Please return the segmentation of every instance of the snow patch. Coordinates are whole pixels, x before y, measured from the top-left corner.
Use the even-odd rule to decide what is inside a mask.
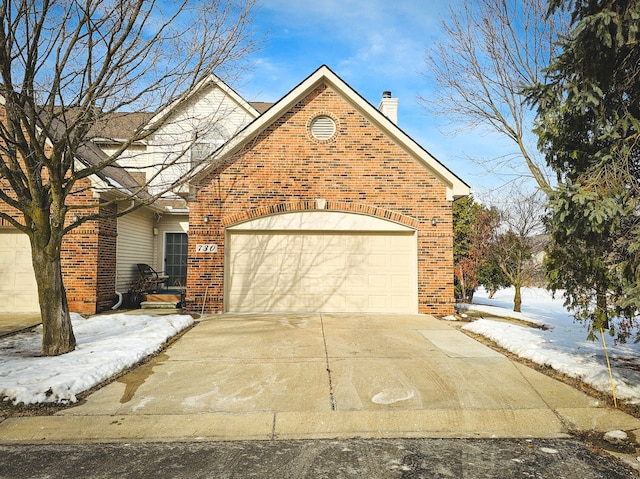
[[[155,316],[120,314],[96,316],[86,319],[77,314],[71,314],[71,321],[77,341],[76,350],[63,355],[52,357],[41,357],[42,326],[30,331],[0,339],[0,398],[13,404],[58,403],[76,403],[76,395],[91,388],[158,351],[167,340],[193,323],[193,317],[186,315]]]
[[[605,441],[609,442],[611,444],[617,445],[624,444],[628,440],[628,436],[626,432],[619,430],[613,430],[605,433],[603,437]]]
[[[558,454],[559,452],[557,449],[545,447],[543,447],[539,449],[541,451],[548,454]]]
[[[386,405],[410,399],[414,397],[414,391],[408,390],[401,388],[390,388],[382,391],[372,397],[371,401],[377,404],[382,404]]]
[[[538,288],[522,288],[522,313],[512,312],[514,288],[507,288],[496,293],[493,299],[489,300],[485,289],[480,289],[474,296],[474,301],[480,304],[458,305],[468,310],[483,312],[494,316],[515,318],[546,326],[546,330],[533,328],[487,319],[480,319],[464,326],[463,329],[484,336],[503,348],[521,357],[552,368],[559,372],[578,379],[606,394],[611,394],[611,386],[601,338],[596,341],[587,340],[587,331],[584,324],[575,321],[570,313],[564,309],[562,295],[558,293],[555,298],[549,291]],[[613,344],[611,338],[605,337],[611,361],[616,394],[618,398],[632,404],[640,404],[640,344]]]

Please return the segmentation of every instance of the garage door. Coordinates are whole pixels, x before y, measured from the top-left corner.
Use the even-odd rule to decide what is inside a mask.
[[[37,289],[31,259],[31,250],[28,238],[25,234],[17,233],[13,230],[5,231],[0,230],[0,312],[39,312]]]
[[[228,236],[226,298],[226,310],[232,312],[374,312],[417,313],[416,246],[415,231],[400,225],[366,216],[326,212],[306,212],[259,220],[230,230]]]

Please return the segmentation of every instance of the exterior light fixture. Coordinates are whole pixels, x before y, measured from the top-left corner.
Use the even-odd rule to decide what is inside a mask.
[[[204,223],[209,223],[210,217],[210,215],[204,215],[203,219]]]
[[[432,217],[431,219],[431,223],[433,227],[437,226],[438,220],[436,217]]]

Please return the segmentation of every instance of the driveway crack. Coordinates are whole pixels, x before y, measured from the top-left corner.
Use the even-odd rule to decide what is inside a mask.
[[[276,425],[277,413],[274,412],[273,417],[272,430],[270,439],[272,440],[272,441],[277,439],[276,429]]]
[[[331,410],[335,411],[337,408],[336,399],[334,393],[332,379],[332,374],[330,366],[328,351],[323,319],[323,315],[320,314],[322,334],[324,346],[325,353],[326,369],[328,376],[329,394],[331,406]]]

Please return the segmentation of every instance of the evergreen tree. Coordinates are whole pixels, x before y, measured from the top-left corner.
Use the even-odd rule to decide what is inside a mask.
[[[498,290],[511,286],[511,282],[507,276],[505,275],[497,261],[490,257],[480,268],[478,274],[478,279],[488,292],[488,298],[491,299]]]
[[[603,327],[624,341],[634,328],[640,306],[640,119],[640,49],[638,43],[638,28],[640,24],[640,3],[636,0],[551,0],[551,11],[570,9],[574,28],[561,44],[561,50],[547,70],[547,83],[532,88],[532,97],[538,107],[537,134],[548,164],[557,174],[557,186],[550,196],[550,211],[546,223],[551,240],[546,263],[551,288],[565,290],[566,303],[578,319],[589,320],[590,335]]]

